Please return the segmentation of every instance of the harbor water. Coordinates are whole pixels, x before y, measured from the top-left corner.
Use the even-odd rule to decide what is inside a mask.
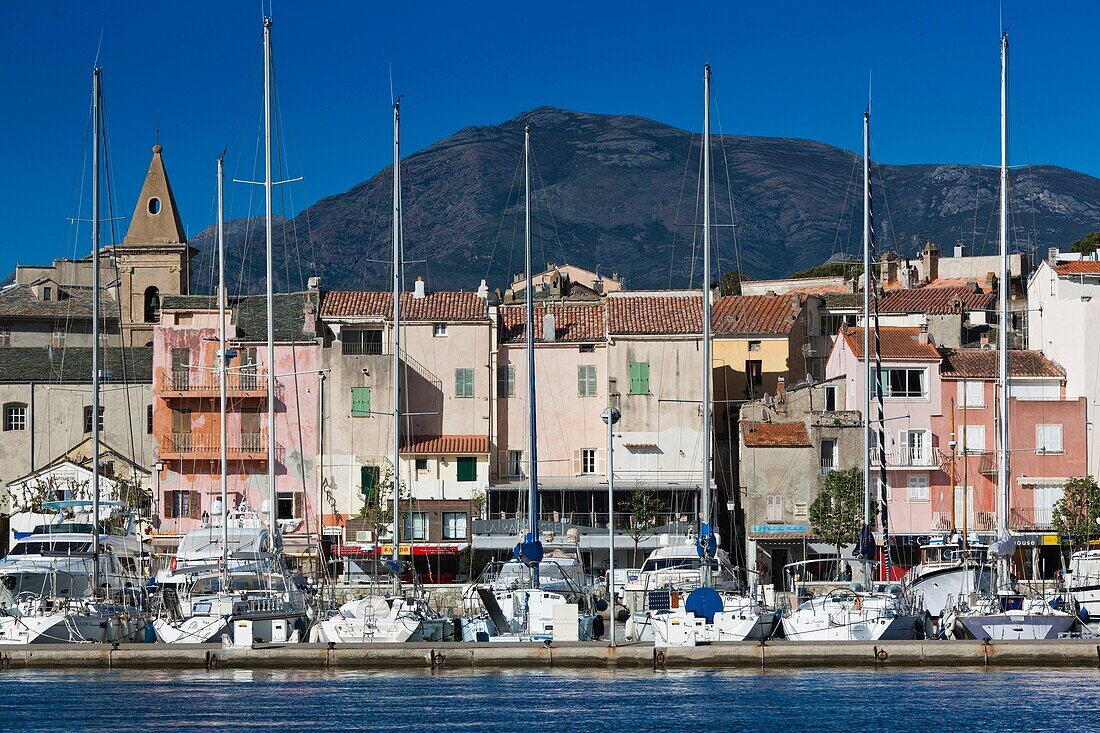
[[[1078,731],[1095,730],[1100,704],[1100,672],[1044,670],[982,672],[938,669],[854,671],[828,670],[761,672],[718,671],[632,672],[408,672],[219,670],[196,672],[102,671],[66,672],[27,670],[0,672],[0,729],[6,733],[115,730],[184,731],[245,730],[316,731],[515,731],[527,729],[598,732],[667,730],[810,731],[821,733],[864,731],[992,730],[1002,733],[1048,729]]]

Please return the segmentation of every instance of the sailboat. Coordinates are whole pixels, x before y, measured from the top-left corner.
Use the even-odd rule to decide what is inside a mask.
[[[1008,331],[1008,225],[1009,203],[1008,148],[1008,32],[1001,32],[1001,154],[1000,177],[1000,227],[999,231],[1001,264],[998,312],[999,318],[998,421],[997,470],[999,494],[998,507],[999,539],[990,545],[989,552],[998,560],[995,572],[996,589],[994,593],[980,595],[972,608],[968,599],[960,599],[944,618],[945,631],[959,637],[1000,640],[1009,639],[1052,639],[1070,631],[1078,620],[1073,614],[1053,608],[1044,597],[1028,597],[1017,592],[1015,578],[1011,572],[1011,557],[1015,550],[1015,544],[1008,527],[1010,490],[1009,454]]]
[[[112,526],[110,519],[104,521],[103,510],[125,512],[125,503],[101,501],[101,428],[95,416],[100,414],[100,215],[99,210],[100,142],[103,137],[101,67],[93,68],[92,223],[92,412],[91,501],[75,500],[45,502],[44,508],[57,511],[56,521],[35,527],[31,534],[14,545],[0,567],[0,644],[143,641],[146,624],[144,585],[141,574],[143,552],[141,539],[135,535],[133,517],[122,527]]]
[[[527,363],[528,451],[528,529],[513,550],[513,560],[504,565],[509,571],[503,579],[498,575],[491,582],[476,585],[474,589],[485,611],[483,615],[465,619],[460,622],[462,639],[466,641],[505,641],[518,642],[591,640],[603,635],[603,621],[597,614],[593,594],[587,585],[574,586],[568,566],[580,570],[579,558],[547,554],[540,537],[539,520],[537,412],[534,334],[535,330],[534,295],[531,238],[531,211],[530,124],[524,130],[525,254],[525,342]],[[548,572],[553,575],[549,579],[541,577]]]
[[[693,545],[677,548],[680,553],[693,551],[697,558],[692,564],[698,571],[699,586],[690,591],[681,606],[677,591],[670,589],[660,594],[662,600],[655,604],[651,601],[647,610],[636,612],[628,621],[628,637],[640,640],[650,640],[661,646],[692,646],[704,642],[770,638],[777,622],[777,614],[768,610],[755,598],[744,595],[736,589],[722,592],[715,587],[715,569],[721,573],[729,565],[718,545],[718,537],[711,527],[711,473],[712,433],[711,390],[713,365],[712,350],[711,230],[710,213],[711,144],[710,121],[711,67],[707,63],[704,68],[704,125],[702,146],[703,186],[702,351],[702,433],[703,449],[699,525]],[[650,581],[652,577],[643,571],[642,583]],[[668,563],[659,565],[651,554],[654,567],[669,567]],[[654,553],[668,552],[669,548],[661,548]]]
[[[400,354],[401,342],[401,310],[403,233],[400,164],[400,101],[393,103],[393,253],[392,288],[393,320],[390,343],[393,403],[392,465],[393,469],[392,504],[393,514],[392,556],[386,564],[393,578],[392,592],[388,594],[371,593],[345,602],[333,615],[318,622],[314,636],[317,641],[338,643],[357,642],[391,642],[439,641],[451,638],[454,634],[453,623],[432,612],[425,597],[415,591],[410,595],[400,593],[399,574],[403,568],[399,557],[400,537],[400,427],[404,414],[401,408]]]
[[[870,170],[870,106],[863,117],[864,229],[863,234],[864,256],[863,354],[864,368],[864,518],[857,544],[857,557],[806,561],[786,566],[785,573],[798,605],[782,618],[782,630],[788,639],[803,641],[875,640],[923,638],[928,622],[917,595],[890,581],[890,544],[882,389],[874,390],[877,413],[877,440],[871,440],[872,384],[883,384],[879,354],[877,293],[873,312],[871,291],[875,284],[871,268],[874,239]],[[877,548],[872,531],[871,446],[877,447],[878,461],[877,488],[881,506],[881,520],[887,581],[878,583],[875,578],[878,567]],[[843,573],[851,580],[850,569],[854,563],[860,568],[859,579],[845,587],[831,581],[815,587],[809,580],[821,564],[835,564],[835,572],[822,574],[827,578],[840,578],[842,562],[850,571]],[[872,350],[872,315],[875,336]],[[876,359],[872,367],[871,353]]]
[[[220,432],[221,498],[212,506],[214,517],[221,517],[220,529],[209,526],[194,530],[184,537],[168,571],[159,575],[162,611],[153,624],[158,641],[170,643],[204,643],[227,639],[238,645],[303,641],[310,621],[309,599],[288,574],[281,551],[278,525],[275,516],[275,400],[272,229],[271,103],[271,19],[264,18],[265,199],[267,274],[267,349],[268,471],[267,528],[260,513],[248,506],[246,500],[233,510],[228,507],[227,416],[226,373],[230,354],[226,341],[225,251],[223,201],[224,176],[222,155],[218,160],[218,186],[219,317],[219,349],[216,354],[220,397]]]

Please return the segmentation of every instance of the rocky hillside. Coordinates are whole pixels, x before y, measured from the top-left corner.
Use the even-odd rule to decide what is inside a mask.
[[[693,242],[699,233],[700,145],[698,135],[639,117],[588,114],[541,107],[499,125],[467,128],[407,158],[404,164],[406,256],[410,275],[425,274],[433,287],[474,288],[483,277],[498,288],[522,268],[522,153],[524,124],[530,123],[536,168],[533,177],[535,263],[564,262],[621,273],[630,288],[684,287],[700,270]],[[860,163],[851,152],[807,140],[727,136],[715,139],[713,185],[718,253],[722,270],[734,268],[738,250],[742,269],[755,278],[780,276],[821,263],[834,254],[861,250]],[[386,288],[390,248],[392,171],[388,168],[342,194],[322,199],[292,220],[280,220],[277,225],[277,286],[299,288],[311,274],[321,274],[327,288]],[[960,239],[975,253],[996,252],[997,170],[954,165],[875,166],[876,217],[880,241],[909,255],[927,238],[937,242],[946,253]],[[1014,246],[1043,254],[1047,246],[1065,246],[1089,230],[1100,229],[1100,179],[1049,165],[1013,170]],[[263,223],[238,221],[231,224],[229,274],[247,288],[263,287]],[[191,241],[204,252],[196,263],[196,283],[207,287],[211,278],[213,235],[208,229]]]

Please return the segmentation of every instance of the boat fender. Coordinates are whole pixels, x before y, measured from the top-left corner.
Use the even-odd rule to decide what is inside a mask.
[[[603,618],[597,615],[598,616],[593,617],[592,626],[592,638],[599,638],[603,636],[605,632],[605,626]]]
[[[626,619],[624,632],[626,640],[631,641],[636,640],[636,623],[633,614],[632,614]]]
[[[602,612],[607,610],[608,606],[607,600],[601,598],[596,600],[595,605],[598,612]]]
[[[1082,622],[1086,624],[1090,623],[1090,614],[1087,608],[1083,607],[1079,611],[1079,617]]]

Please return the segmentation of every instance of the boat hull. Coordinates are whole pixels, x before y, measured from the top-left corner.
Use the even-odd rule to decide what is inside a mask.
[[[881,617],[841,624],[825,623],[827,624],[800,622],[797,618],[785,617],[782,621],[782,627],[785,638],[794,641],[862,641],[911,640],[921,638],[920,630],[923,626],[924,621],[922,616],[903,615],[901,616]]]
[[[117,643],[143,641],[146,622],[140,615],[130,612],[107,613],[64,611],[23,616],[14,615],[0,616],[0,644]]]
[[[982,640],[1030,640],[1055,639],[1071,630],[1077,619],[1069,614],[1036,614],[1010,611],[1006,612],[984,615],[960,616],[956,622],[956,631],[961,630],[964,637]]]

